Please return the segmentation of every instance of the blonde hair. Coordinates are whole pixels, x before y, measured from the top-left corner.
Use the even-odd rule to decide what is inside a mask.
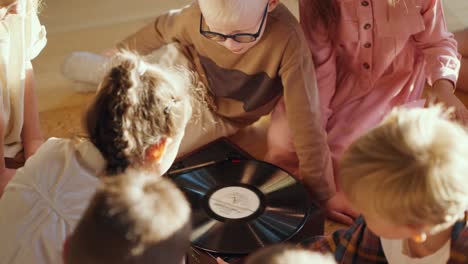
[[[65,258],[67,264],[80,263],[165,263],[180,263],[189,246],[190,226],[190,207],[182,192],[169,180],[140,172],[129,170],[125,174],[104,178],[102,186],[93,197],[87,210],[83,216],[69,240]]]
[[[86,113],[85,122],[86,129],[92,143],[100,150],[107,162],[106,174],[116,174],[122,172],[131,165],[136,166],[140,165],[146,161],[147,150],[152,146],[160,143],[162,138],[174,136],[184,131],[187,122],[191,115],[191,97],[189,91],[194,85],[190,74],[186,71],[163,68],[157,65],[147,63],[137,55],[127,51],[122,51],[114,57],[113,67],[104,79],[94,101]]]
[[[262,14],[261,11],[264,10],[266,2],[258,0],[198,0],[199,5],[203,16],[215,21],[221,21],[224,23],[233,24],[243,20],[244,14],[248,13],[254,8],[259,9],[259,16]]]
[[[299,248],[296,246],[284,244],[279,244],[262,249],[252,255],[247,259],[246,264],[288,264],[292,263],[297,264],[307,264],[311,263],[330,264],[335,264],[335,261],[331,255],[323,255],[320,253],[309,250]]]
[[[457,124],[448,120],[449,112],[444,112],[440,106],[434,106],[427,109],[407,109],[401,108],[393,110],[381,124],[354,142],[344,154],[341,162],[340,173],[340,179],[343,190],[355,206],[363,211],[398,225],[412,226],[431,225],[435,230],[454,223],[466,209],[468,204],[468,178],[465,174],[468,170],[468,137],[464,128]]]

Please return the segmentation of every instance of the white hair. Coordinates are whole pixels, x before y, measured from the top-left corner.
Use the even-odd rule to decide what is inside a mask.
[[[248,14],[253,11],[262,10],[266,5],[267,1],[253,0],[198,0],[203,16],[212,20],[216,21],[220,21],[224,23],[235,23],[243,20],[244,14]]]
[[[287,244],[280,244],[272,246],[260,250],[252,255],[247,259],[246,264],[288,264],[292,263],[297,264],[309,264],[313,263],[328,264],[336,264],[334,258],[330,255],[326,255],[306,249],[300,248],[296,246]]]

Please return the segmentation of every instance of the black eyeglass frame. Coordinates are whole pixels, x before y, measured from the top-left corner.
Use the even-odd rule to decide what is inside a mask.
[[[200,34],[207,38],[211,40],[222,42],[228,40],[226,39],[230,38],[237,42],[242,43],[250,43],[256,41],[257,39],[260,35],[264,24],[266,19],[269,3],[267,3],[262,18],[261,23],[257,32],[255,33],[239,33],[228,35],[216,32],[208,31],[203,30],[202,27],[203,16],[201,13],[200,18],[200,23],[199,30]],[[242,37],[245,36],[252,37],[252,39],[248,41],[239,41],[238,37]],[[213,35],[214,35],[221,38],[215,40],[215,39],[209,37],[208,34]]]

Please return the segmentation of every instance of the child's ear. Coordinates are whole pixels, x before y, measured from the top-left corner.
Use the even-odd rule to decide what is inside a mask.
[[[159,162],[161,159],[165,151],[167,139],[165,138],[160,138],[162,139],[158,142],[160,143],[155,144],[148,148],[148,149],[146,152],[146,159],[151,162]]]
[[[418,243],[422,243],[426,241],[427,237],[427,232],[429,229],[429,227],[425,225],[414,225],[408,227],[411,229],[412,234],[411,238],[414,242]]]
[[[278,5],[280,2],[280,0],[269,0],[269,3],[268,12],[272,12]]]

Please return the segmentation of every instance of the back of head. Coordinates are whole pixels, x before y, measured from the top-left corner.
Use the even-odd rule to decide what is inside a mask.
[[[160,143],[161,139],[165,137],[172,137],[184,131],[187,122],[191,117],[190,90],[193,86],[191,75],[187,71],[164,68],[157,65],[148,64],[135,54],[123,51],[116,56],[114,66],[101,83],[100,88],[93,103],[89,108],[85,118],[85,126],[92,142],[99,149],[107,163],[106,173],[110,175],[123,172],[129,165],[138,166],[145,162],[146,151],[152,146]]]
[[[443,111],[440,106],[435,106],[425,109],[406,109],[402,108],[392,111],[381,124],[354,142],[345,153],[342,160],[340,170],[340,178],[343,190],[355,207],[363,212],[388,220],[394,224],[410,226],[419,225],[427,225],[436,228],[453,224],[466,209],[468,205],[468,179],[466,175],[468,168],[468,136],[464,128],[457,124],[448,120],[448,113]]]
[[[97,191],[85,213],[67,243],[65,259],[67,264],[83,263],[92,264],[102,263],[125,264],[147,263],[158,264],[180,264],[188,248],[191,228],[190,219],[190,207],[181,191],[167,179],[154,177],[154,175],[144,175],[140,172],[129,171],[124,175],[120,175],[104,179],[103,186]]]
[[[246,264],[316,264],[332,264],[336,263],[332,256],[326,256],[319,253],[304,249],[298,248],[297,246],[281,244],[269,247],[260,250],[247,258]]]

